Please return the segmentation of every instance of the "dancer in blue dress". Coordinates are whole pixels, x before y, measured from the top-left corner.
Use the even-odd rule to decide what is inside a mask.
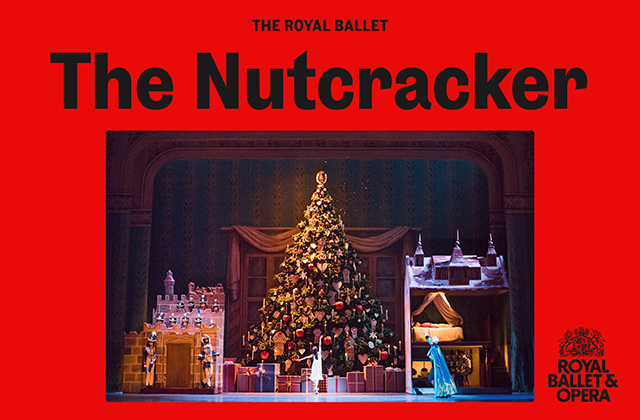
[[[435,336],[431,339],[425,331],[425,336],[431,348],[427,354],[432,364],[434,390],[434,394],[436,398],[450,397],[457,392],[457,388],[450,374],[444,357],[439,345],[439,339]]]

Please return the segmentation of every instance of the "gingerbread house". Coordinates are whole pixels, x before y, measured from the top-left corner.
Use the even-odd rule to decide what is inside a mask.
[[[145,323],[142,332],[130,332],[125,335],[123,393],[150,392],[203,392],[218,393],[222,392],[222,372],[224,340],[225,294],[222,285],[211,287],[197,287],[190,282],[188,294],[176,295],[173,290],[175,282],[172,271],[168,271],[164,282],[166,295],[157,297],[157,304],[153,311],[153,323]],[[154,331],[157,336],[157,357],[155,373],[155,383],[152,389],[146,389],[142,364],[142,356],[148,339]],[[208,335],[213,349],[217,353],[211,389],[203,389],[202,380],[202,367],[198,357],[202,351],[202,339]]]

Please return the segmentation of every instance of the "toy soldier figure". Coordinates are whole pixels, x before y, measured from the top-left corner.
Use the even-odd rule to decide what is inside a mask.
[[[176,318],[173,313],[172,315],[169,319],[169,326],[171,327],[175,326],[177,322],[177,318]]]
[[[188,305],[188,312],[192,312],[194,310],[195,306],[195,302],[193,300],[189,300]]]
[[[154,384],[155,369],[156,357],[157,353],[156,351],[157,333],[154,331],[149,339],[143,353],[143,368],[145,375],[145,388],[152,388]]]
[[[196,288],[195,283],[191,282],[188,285],[188,296],[190,300],[197,298]]]
[[[472,371],[472,364],[470,358],[464,352],[458,351],[459,358],[457,364],[454,374],[454,379],[457,386],[463,386],[468,385],[468,377]]]
[[[212,345],[211,345],[209,336],[205,334],[201,341],[202,343],[202,351],[200,355],[198,355],[198,359],[202,364],[202,384],[204,389],[210,389],[211,385],[211,380],[213,375],[214,369],[214,359],[218,354],[213,349]]]
[[[201,299],[200,300],[200,306],[198,310],[199,313],[203,313],[206,309],[207,307],[207,303],[205,295],[202,295]]]
[[[182,319],[181,329],[182,328],[186,328],[188,326],[189,322],[189,317],[185,315]]]

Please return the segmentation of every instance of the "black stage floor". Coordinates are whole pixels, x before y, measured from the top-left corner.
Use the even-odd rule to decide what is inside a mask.
[[[360,394],[348,393],[334,394],[322,393],[317,395],[302,393],[234,393],[212,394],[154,394],[150,393],[138,394],[107,393],[106,398],[107,402],[280,402],[403,402],[433,402],[444,403],[467,402],[533,402],[534,398],[533,393],[460,393],[448,398],[435,398],[432,389],[425,389],[423,395],[411,394],[381,394],[365,393]]]

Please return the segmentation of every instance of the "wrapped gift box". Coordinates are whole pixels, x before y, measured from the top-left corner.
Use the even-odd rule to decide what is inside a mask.
[[[301,392],[306,393],[314,393],[313,387],[313,383],[310,378],[311,373],[312,369],[308,368],[304,368],[300,370],[302,375],[301,386]],[[327,393],[327,375],[323,374],[324,379],[319,382],[319,392]]]
[[[342,377],[334,376],[332,377],[328,377],[326,381],[327,387],[327,393],[347,393],[347,377]]]
[[[323,380],[320,380],[319,383],[319,392],[322,393],[327,393],[327,375],[325,374],[323,374]]]
[[[309,379],[311,374],[311,369],[309,368],[304,368],[302,369],[301,370],[301,392],[304,393],[313,393],[313,384],[311,380]]]
[[[364,370],[365,380],[366,385],[365,386],[366,392],[380,393],[385,391],[384,386],[384,368],[379,365],[367,365]]]
[[[223,363],[223,386],[222,392],[236,392],[238,372],[239,364],[229,361]]]
[[[257,372],[257,367],[239,367],[238,369],[237,392],[256,392]]]
[[[365,393],[365,379],[364,372],[347,372],[347,393]]]
[[[393,393],[405,391],[405,381],[404,372],[399,368],[387,367],[384,372],[385,379],[384,380],[384,384],[385,392],[389,392]]]
[[[256,392],[276,392],[277,386],[277,379],[279,375],[279,364],[272,364],[264,363],[257,365],[257,371]]]
[[[278,392],[283,393],[301,393],[301,386],[302,376],[279,376],[277,380],[278,380]]]
[[[406,391],[406,385],[405,381],[406,381],[405,371],[399,368],[395,368],[395,373],[397,378],[396,381],[397,389],[396,387],[397,392],[401,393],[405,393]]]

